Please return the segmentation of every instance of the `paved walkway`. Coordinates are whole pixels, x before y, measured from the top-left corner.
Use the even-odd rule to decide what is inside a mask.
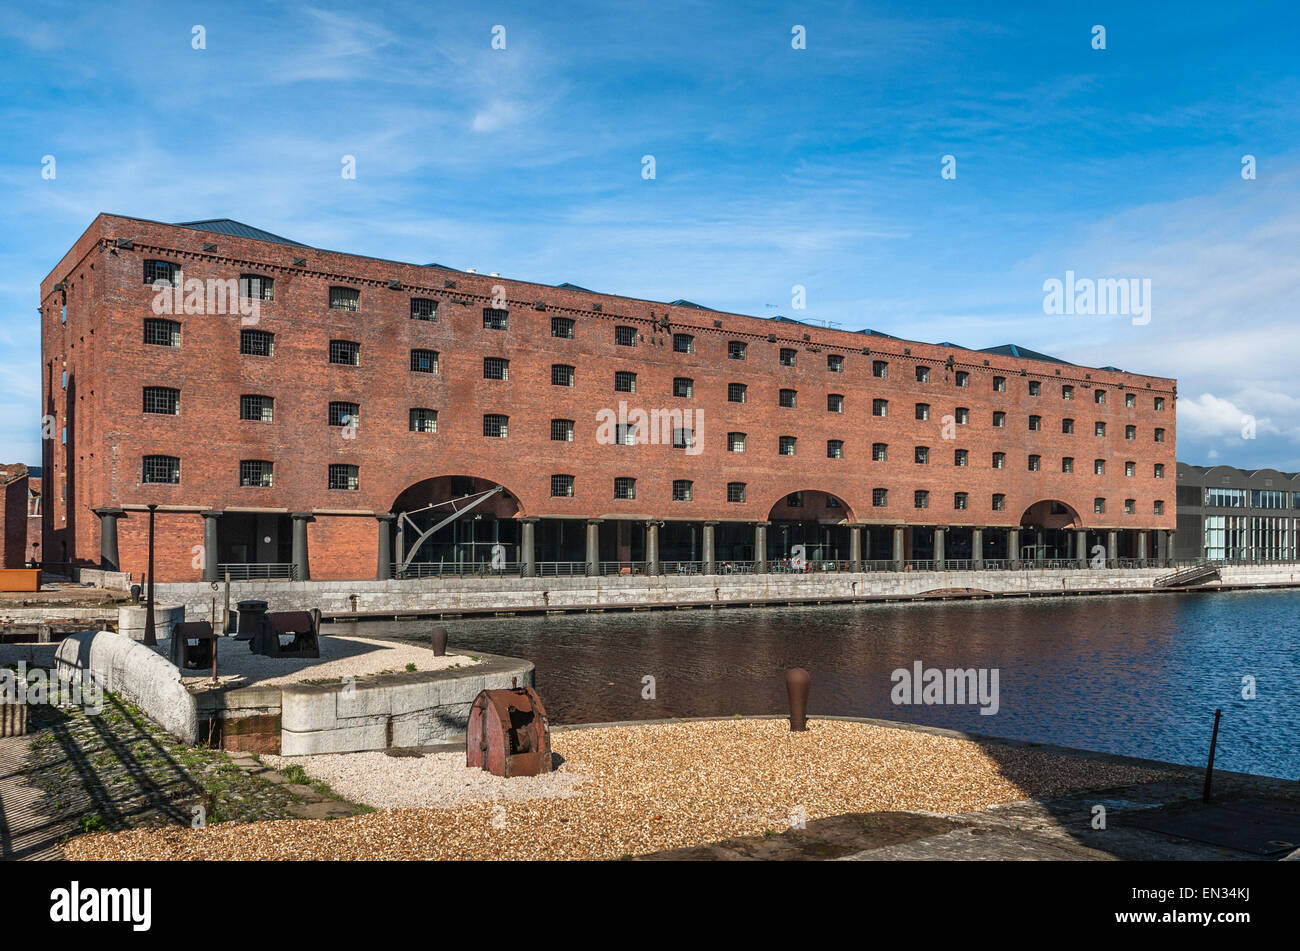
[[[23,771],[27,761],[27,753],[32,736],[0,737],[0,860],[58,860],[63,858],[59,843],[72,829],[71,823],[53,821],[38,810],[41,792],[27,783]]]

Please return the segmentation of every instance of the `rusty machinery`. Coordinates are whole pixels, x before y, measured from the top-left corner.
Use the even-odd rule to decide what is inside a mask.
[[[480,692],[472,704],[466,733],[467,766],[481,768],[495,775],[505,777],[542,775],[553,770],[548,722],[542,700],[532,687],[514,687],[509,689],[493,689]]]
[[[257,600],[239,601],[238,632],[235,639],[249,641],[250,652],[270,657],[291,658],[319,658],[319,634],[321,613],[318,608],[310,611],[266,612],[266,602]],[[293,637],[292,643],[283,644],[281,637]]]

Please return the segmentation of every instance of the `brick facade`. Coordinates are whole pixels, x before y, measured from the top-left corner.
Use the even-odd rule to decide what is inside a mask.
[[[44,457],[44,558],[98,564],[101,508],[127,509],[118,524],[121,569],[141,575],[149,502],[158,504],[158,578],[181,581],[200,577],[204,509],[224,511],[222,525],[248,525],[249,560],[283,561],[290,514],[312,513],[307,532],[313,578],[373,578],[379,541],[375,515],[392,511],[406,489],[433,478],[465,475],[505,487],[512,497],[501,514],[517,517],[752,523],[795,515],[782,507],[787,494],[804,489],[822,519],[871,526],[1018,526],[1034,504],[1056,499],[1073,510],[1063,521],[1088,530],[1172,530],[1175,526],[1175,380],[724,313],[427,266],[413,265],[101,214],[41,285],[43,406],[54,426]],[[260,314],[162,314],[181,323],[179,347],[144,344],[143,321],[154,316],[155,291],[143,281],[145,260],[170,261],[191,281],[272,278],[274,299],[260,302]],[[598,410],[618,411],[621,399],[632,409],[695,412],[698,454],[661,444],[609,445],[596,440]],[[143,386],[173,387],[181,393],[178,416],[142,413]],[[141,483],[145,455],[180,458],[179,485]],[[274,487],[240,486],[240,460],[273,462]],[[242,329],[274,333],[273,357],[240,354]],[[241,420],[240,399],[245,394],[273,397],[272,421]],[[331,400],[360,405],[358,428],[328,425]],[[332,364],[328,358],[331,339],[359,343],[359,366]],[[357,490],[326,488],[331,463],[357,466]],[[437,432],[410,431],[411,408],[437,409]],[[331,286],[359,291],[358,311],[329,308]],[[413,349],[437,352],[438,373],[411,371]],[[508,416],[507,438],[484,436],[486,413]],[[412,298],[436,300],[436,320],[411,319]],[[508,380],[485,379],[484,358],[508,359]],[[573,441],[551,440],[552,419],[574,420]],[[573,497],[552,497],[552,475],[574,476]],[[508,312],[506,330],[486,329],[484,312],[494,306]],[[616,371],[636,373],[636,392],[615,392]],[[635,499],[615,499],[614,481],[635,478]],[[551,336],[555,317],[574,320],[574,338]],[[552,385],[555,365],[574,367],[573,386]],[[692,481],[691,501],[673,500],[673,480]],[[618,346],[615,327],[633,327],[635,346]],[[744,453],[728,452],[728,433],[746,433]],[[728,384],[746,384],[746,402],[728,402]],[[692,336],[691,353],[674,350],[674,334]],[[728,483],[744,484],[744,502],[728,501]],[[779,454],[780,436],[795,436],[794,455]],[[692,396],[673,396],[677,379],[691,380]],[[873,443],[887,443],[887,462],[872,461]],[[728,359],[730,342],[745,344],[745,360]],[[794,408],[778,405],[782,388],[796,391]],[[913,507],[917,489],[930,491],[928,508]],[[831,394],[843,395],[843,412],[827,411]],[[842,458],[828,457],[829,440],[843,441]],[[824,510],[823,492],[843,502],[839,509]],[[914,462],[916,446],[929,447],[928,464]],[[876,399],[888,400],[887,416],[872,416]],[[872,506],[877,488],[888,489],[886,506]],[[955,492],[967,492],[967,509],[954,509]],[[992,468],[992,453],[1006,453],[1005,469]],[[929,419],[916,419],[916,403],[929,404]],[[782,365],[780,350],[794,350],[794,366]],[[842,373],[829,370],[830,356],[842,357]],[[929,368],[929,382],[917,382],[916,367]],[[876,360],[887,363],[884,378],[872,374]],[[966,466],[953,465],[957,449],[966,450]],[[958,408],[968,410],[969,423],[954,423]],[[1002,511],[991,506],[995,492],[1006,497]],[[1074,458],[1073,474],[1060,471],[1066,456]],[[1105,474],[1094,475],[1094,459],[1105,459]],[[1005,413],[1006,426],[994,428],[993,413]]]

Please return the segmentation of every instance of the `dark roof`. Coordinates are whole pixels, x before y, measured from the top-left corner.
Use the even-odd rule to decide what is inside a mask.
[[[176,226],[189,228],[196,230],[258,240],[305,248],[309,247],[299,242],[291,240],[231,219],[210,219],[188,222],[176,223]]]
[[[688,300],[679,299],[668,303],[672,306],[676,306],[702,310],[708,309],[701,305]]]
[[[983,349],[979,351],[998,355],[1056,363],[1068,366],[1074,366],[1067,361],[1013,344],[1007,344]]]
[[[596,293],[589,289],[569,282],[565,282],[554,286],[558,288],[581,291],[589,293]]]
[[[459,271],[457,269],[434,262],[423,265],[423,267],[440,269],[450,271]]]
[[[862,329],[855,332],[862,334],[877,336],[888,339],[901,339],[897,337],[874,329]]]

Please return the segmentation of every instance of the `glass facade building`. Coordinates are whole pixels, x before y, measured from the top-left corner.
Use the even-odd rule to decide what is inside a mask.
[[[1300,557],[1300,474],[1268,469],[1248,471],[1226,466],[1204,467],[1179,463],[1177,467],[1177,530],[1174,556],[1180,560],[1199,559],[1247,563],[1299,561]]]

